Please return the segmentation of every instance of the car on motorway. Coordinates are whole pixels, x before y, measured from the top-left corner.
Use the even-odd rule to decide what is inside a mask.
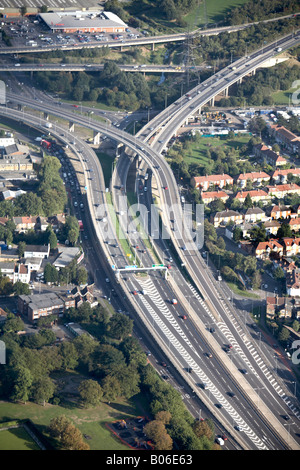
[[[73,104],[72,106],[76,108],[78,108],[80,106]]]
[[[132,293],[133,295],[137,295],[137,291],[135,289]]]
[[[166,367],[167,367],[167,364],[165,362],[161,362],[161,366]]]
[[[105,279],[106,283],[109,283],[110,282],[109,278],[107,278]]]
[[[171,302],[173,305],[177,305],[178,302],[177,299],[172,299]]]
[[[235,393],[231,392],[227,392],[227,394],[228,396],[233,398],[236,397]]]
[[[186,315],[182,315],[181,317],[184,321],[185,319],[186,321],[187,317]]]
[[[166,186],[165,185],[164,190],[168,190],[168,187]]]
[[[245,375],[249,374],[248,373],[247,369],[240,369],[240,372]]]
[[[212,358],[213,357],[211,353],[205,353],[206,357],[208,358]]]

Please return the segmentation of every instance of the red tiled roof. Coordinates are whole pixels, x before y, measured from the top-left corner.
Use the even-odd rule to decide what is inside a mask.
[[[246,198],[249,193],[250,195],[250,197],[258,197],[256,196],[266,197],[268,196],[266,192],[262,190],[251,190],[247,191],[242,191],[237,193],[236,198]]]
[[[210,175],[194,177],[195,182],[198,183],[209,181],[210,182],[224,180],[230,180],[234,179],[230,176],[226,174],[221,174],[217,175]]]
[[[238,178],[236,179],[240,180],[247,179],[264,178],[270,178],[270,176],[266,173],[262,171],[258,171],[260,172],[253,172],[240,174]]]
[[[216,198],[220,198],[229,197],[228,194],[223,191],[213,191],[209,192],[204,192],[201,194],[201,198],[204,199],[209,199],[213,197]]]

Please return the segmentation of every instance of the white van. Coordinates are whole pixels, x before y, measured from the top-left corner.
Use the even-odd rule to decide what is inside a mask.
[[[224,440],[220,437],[219,436],[216,440],[217,443],[221,446],[225,445],[224,444]]]

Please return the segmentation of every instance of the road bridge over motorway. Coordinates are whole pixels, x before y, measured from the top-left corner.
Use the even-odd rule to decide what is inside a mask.
[[[253,25],[287,19],[300,15],[300,13],[296,13],[275,18],[271,18],[260,22],[256,22],[239,25],[226,26],[214,28],[202,29],[197,29],[191,32],[186,32],[166,35],[145,37],[130,39],[128,38],[120,40],[96,41],[87,43],[73,44],[58,44],[31,46],[7,47],[2,47],[0,50],[0,55],[15,54],[37,53],[58,50],[70,50],[87,49],[107,47],[112,48],[119,48],[150,45],[154,49],[156,44],[160,44],[172,42],[180,42],[185,41],[188,37],[199,36],[206,36],[217,35],[224,32],[233,32],[249,28]]]

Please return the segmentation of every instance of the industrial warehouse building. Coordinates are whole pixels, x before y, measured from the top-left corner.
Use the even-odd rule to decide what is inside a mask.
[[[127,26],[118,16],[111,12],[89,11],[65,11],[61,12],[41,13],[39,15],[39,20],[43,22],[55,33],[59,32],[70,33],[93,33],[97,32],[110,33],[124,32]]]

